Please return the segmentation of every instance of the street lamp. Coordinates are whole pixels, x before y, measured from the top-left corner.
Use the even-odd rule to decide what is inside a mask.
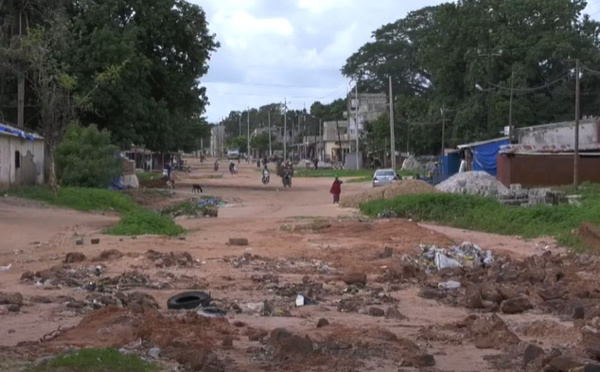
[[[507,88],[499,86],[494,86],[498,89],[508,90],[510,92],[509,107],[509,116],[508,120],[509,134],[508,132],[509,141],[513,141],[512,140],[514,133],[513,123],[512,119],[513,105],[513,98],[515,89],[514,88],[514,69],[511,73],[511,83],[510,88]],[[475,84],[475,89],[481,92],[485,92],[490,93],[494,91],[491,89],[484,89],[480,84]]]

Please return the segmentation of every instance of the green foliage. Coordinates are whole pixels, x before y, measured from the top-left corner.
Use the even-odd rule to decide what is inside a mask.
[[[47,363],[29,369],[27,372],[47,372],[58,371],[81,372],[145,372],[158,371],[161,369],[156,364],[145,362],[137,356],[122,354],[114,349],[84,349],[76,352],[56,357]]]
[[[105,130],[101,131],[94,125],[85,128],[77,125],[70,125],[56,151],[56,163],[59,182],[62,186],[81,187],[93,187],[104,188],[110,185],[113,179],[121,175],[122,171],[122,164],[121,159],[114,156],[118,152],[118,148],[112,145],[110,133]]]
[[[108,234],[124,236],[143,235],[149,234],[153,235],[176,236],[182,234],[185,230],[180,226],[176,224],[170,216],[159,214],[149,211],[140,209],[126,214],[123,216],[117,225],[112,227],[107,230]]]
[[[440,109],[445,108],[446,134],[446,145],[451,146],[469,141],[497,137],[508,121],[509,95],[506,89],[500,90],[493,88],[490,84],[509,88],[514,71],[514,84],[513,123],[518,127],[573,119],[574,82],[573,75],[574,59],[579,58],[586,67],[600,70],[600,36],[596,31],[600,24],[581,14],[587,3],[582,0],[529,0],[467,0],[422,8],[392,23],[383,26],[373,32],[373,40],[364,45],[348,59],[341,72],[346,76],[359,79],[358,89],[365,92],[388,92],[388,76],[392,76],[395,106],[396,148],[408,148],[413,152],[426,154],[439,153],[442,139],[442,116]],[[600,77],[592,74],[584,74],[582,80],[582,115],[594,115],[600,108],[600,96],[594,93],[600,88]],[[545,89],[527,92],[522,89],[543,86],[551,82],[558,82]],[[475,84],[492,89],[492,93],[481,93],[474,88]],[[380,148],[383,135],[376,135],[372,146]],[[372,131],[378,132],[379,123],[373,123]]]
[[[242,136],[240,136],[232,139],[227,142],[227,147],[232,149],[235,148],[239,149],[240,154],[241,153],[247,153],[247,141],[246,137]]]
[[[56,195],[48,188],[36,186],[11,190],[9,194],[13,196],[42,201],[60,207],[64,207],[86,212],[93,211],[113,211],[119,213],[126,213],[142,208],[132,200],[128,195],[106,189],[80,188],[68,187],[60,188]]]
[[[262,151],[266,151],[269,150],[269,134],[268,132],[264,132],[262,133],[257,135],[251,138],[250,145],[252,149],[257,149]],[[276,143],[275,142],[273,138],[271,138],[272,145]]]
[[[432,194],[428,195],[412,195],[402,196],[392,200],[377,200],[360,205],[361,211],[369,216],[376,216],[383,212],[393,211],[399,218],[411,218],[417,220],[442,223],[450,226],[506,235],[518,235],[528,238],[546,236],[554,236],[560,244],[577,247],[581,244],[572,233],[573,229],[578,228],[583,221],[600,225],[600,194],[584,199],[582,206],[567,205],[553,206],[536,206],[528,208],[505,206],[494,199],[475,196],[444,194]]]
[[[347,100],[340,98],[335,100],[329,104],[323,104],[318,101],[315,102],[311,105],[310,110],[311,115],[315,116],[323,121],[330,121],[339,120],[343,119],[343,114],[347,109]]]

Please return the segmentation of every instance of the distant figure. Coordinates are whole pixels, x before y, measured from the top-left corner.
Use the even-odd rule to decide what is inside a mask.
[[[315,170],[318,170],[318,165],[319,161],[316,157],[313,161],[314,162],[314,166]]]
[[[341,193],[341,186],[343,182],[344,181],[339,180],[338,176],[336,175],[330,190],[330,192],[333,196],[333,203],[335,204],[339,204],[340,197]]]

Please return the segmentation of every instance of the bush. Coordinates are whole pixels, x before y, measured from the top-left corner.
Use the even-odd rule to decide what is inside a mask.
[[[115,156],[119,149],[110,143],[110,134],[107,130],[100,131],[93,125],[85,128],[77,125],[69,125],[63,139],[56,149],[56,164],[59,183],[63,186],[107,188],[115,178],[122,174],[122,164],[121,159]]]
[[[141,235],[148,234],[153,235],[176,236],[181,234],[185,231],[181,226],[177,225],[173,219],[169,216],[159,214],[141,209],[126,214],[122,217],[117,225],[108,229],[107,234],[126,236]]]
[[[160,368],[155,364],[144,361],[137,356],[121,354],[116,349],[84,349],[73,353],[59,356],[45,364],[31,368],[28,372],[45,372],[58,371],[81,372],[147,372],[160,370]]]
[[[600,197],[590,197],[584,200],[582,206],[567,205],[553,206],[540,205],[526,208],[506,206],[493,199],[476,196],[445,194],[404,195],[393,200],[377,200],[365,203],[360,206],[361,211],[370,216],[376,216],[384,212],[393,212],[397,217],[441,223],[456,227],[508,235],[518,235],[528,238],[546,236],[555,237],[559,243],[569,246],[576,246],[581,244],[571,231],[577,228],[584,222],[595,224],[600,224]]]

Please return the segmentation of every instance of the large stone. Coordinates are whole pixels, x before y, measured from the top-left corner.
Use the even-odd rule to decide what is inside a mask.
[[[470,309],[479,309],[484,308],[481,293],[481,288],[475,286],[467,288],[465,296],[465,306]]]
[[[9,293],[4,293],[0,292],[0,305],[10,305],[12,304],[21,306],[23,303],[23,298],[22,294],[17,292]]]
[[[372,307],[370,308],[369,309],[369,315],[376,317],[383,317],[385,316],[385,312],[383,309],[376,307]]]
[[[229,241],[229,245],[232,246],[248,246],[249,244],[249,242],[247,238],[230,238]]]
[[[351,272],[343,276],[342,280],[348,285],[357,285],[362,286],[366,285],[367,279],[367,278],[366,274],[357,272]]]
[[[546,366],[544,370],[546,372],[569,372],[578,368],[583,367],[583,363],[574,358],[567,356],[559,356],[552,359]]]
[[[503,313],[508,314],[516,314],[521,313],[533,308],[533,306],[528,298],[524,296],[520,296],[504,300],[501,304],[500,309]]]
[[[474,320],[470,328],[471,334],[477,348],[482,349],[508,349],[510,346],[519,344],[520,340],[514,333],[509,330],[505,323],[497,314],[492,314],[494,315],[480,317]]]
[[[67,254],[65,258],[64,263],[78,263],[86,260],[86,255],[80,252],[71,252]]]
[[[582,342],[588,355],[592,358],[596,360],[600,361],[600,330],[590,326],[586,326],[582,328]]]
[[[523,366],[526,367],[533,361],[539,358],[545,354],[544,350],[538,346],[533,344],[528,344],[526,348],[525,349],[523,357]]]
[[[582,302],[579,298],[573,298],[568,301],[567,302],[565,308],[565,314],[572,318],[573,319],[584,319],[585,315],[585,311],[584,306]]]

